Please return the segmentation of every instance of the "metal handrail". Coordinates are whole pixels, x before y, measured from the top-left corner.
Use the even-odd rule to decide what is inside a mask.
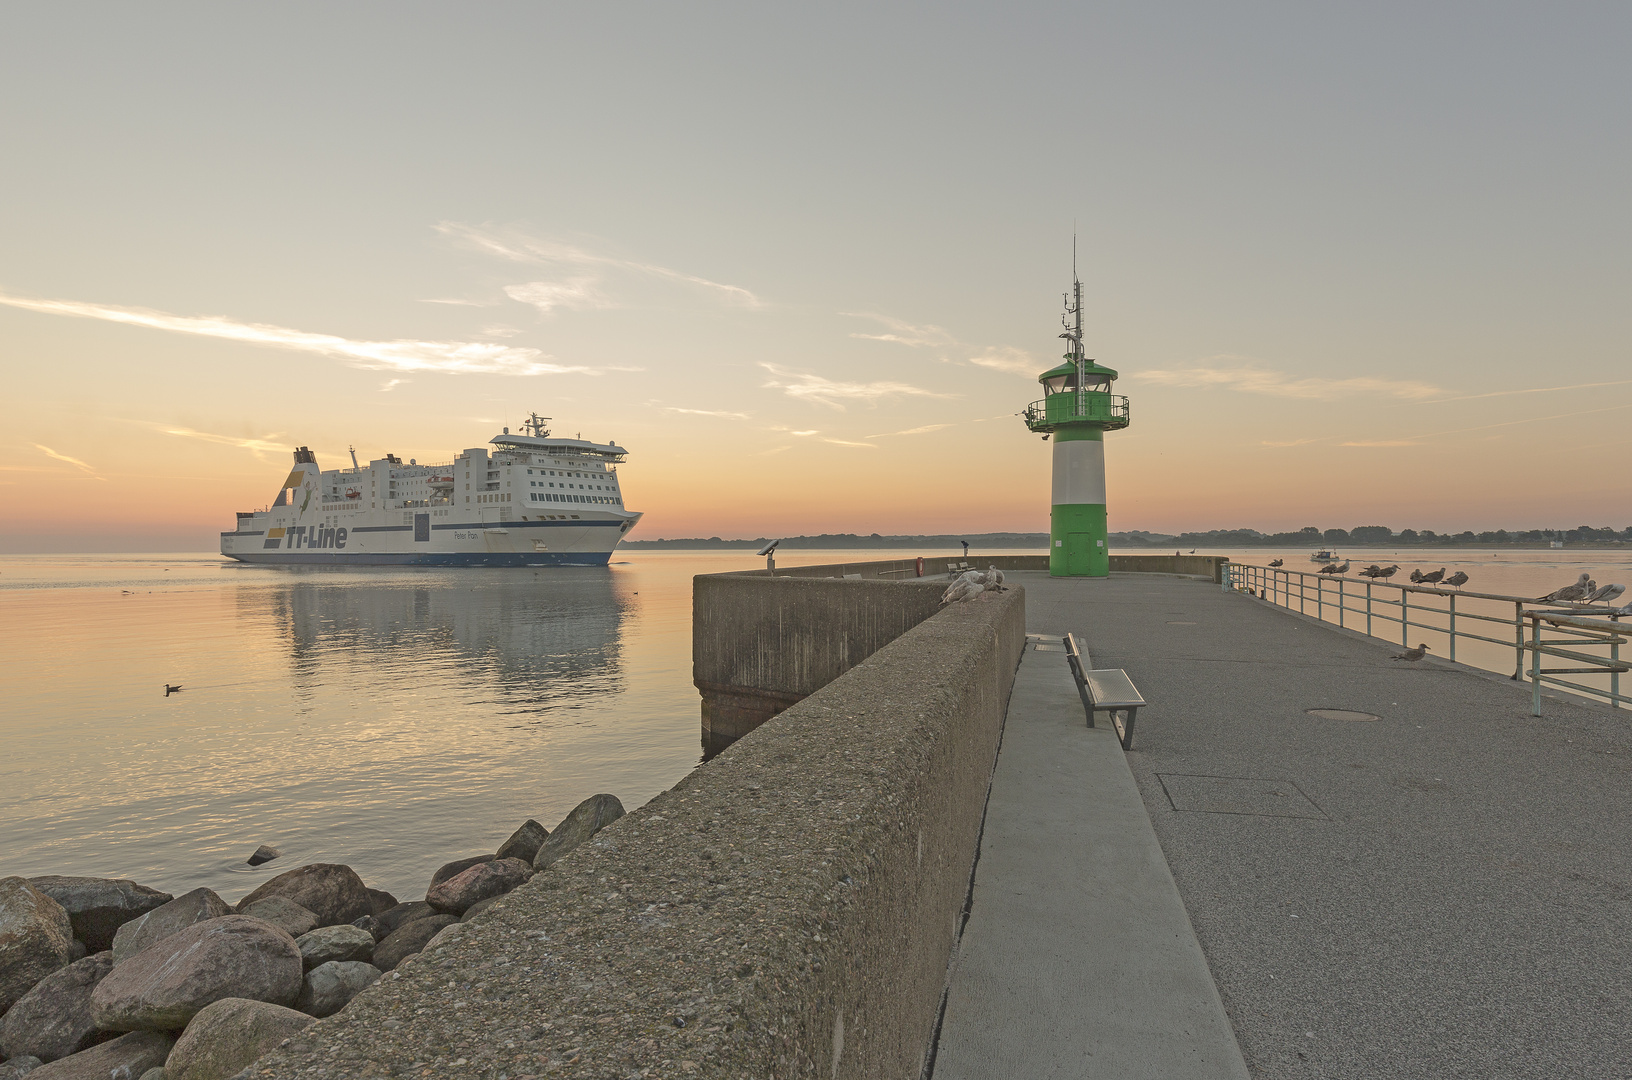
[[[1532,685],[1532,714],[1539,716],[1542,685],[1553,685],[1606,701],[1615,710],[1632,700],[1621,692],[1621,673],[1632,670],[1632,665],[1621,659],[1621,646],[1632,639],[1632,629],[1591,617],[1595,611],[1580,604],[1575,612],[1535,610],[1536,599],[1350,577],[1228,562],[1227,588],[1248,592],[1271,603],[1360,632],[1362,625],[1348,626],[1347,615],[1364,616],[1363,634],[1383,639],[1375,624],[1387,625],[1387,640],[1394,640],[1393,626],[1398,626],[1398,642],[1409,648],[1412,630],[1442,635],[1449,640],[1447,658],[1456,663],[1458,640],[1474,640],[1514,650],[1513,680],[1528,679]],[[1459,599],[1514,605],[1511,614],[1494,615],[1457,606]],[[1607,676],[1609,689],[1556,677],[1567,674]],[[1468,622],[1505,627],[1502,637],[1489,636],[1467,626]],[[1579,665],[1575,667],[1541,667],[1543,656]],[[1422,597],[1443,597],[1445,606],[1411,602]],[[1583,648],[1607,649],[1607,655],[1577,651]],[[1543,638],[1542,624],[1559,637]],[[1375,592],[1380,589],[1397,591],[1397,598]],[[1350,591],[1349,585],[1363,585],[1364,593]]]

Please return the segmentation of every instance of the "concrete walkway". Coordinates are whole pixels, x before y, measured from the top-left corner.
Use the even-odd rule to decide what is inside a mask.
[[[1015,573],[1027,590],[1028,630],[1057,636],[1070,629],[1086,642],[1095,666],[1126,668],[1148,701],[1127,761],[1252,1075],[1258,1078],[1627,1077],[1632,1068],[1632,714],[1548,699],[1543,719],[1531,718],[1527,686],[1431,658],[1415,665],[1389,660],[1393,646],[1312,622],[1202,581],[1144,575],[1088,581]],[[994,922],[1012,918],[995,901],[1003,806],[996,783],[964,955],[978,956],[983,903]],[[1010,755],[1023,752],[1040,775],[1018,684],[997,777],[1015,777]],[[1075,763],[1081,732],[1060,729],[1051,753]],[[1051,944],[1065,951],[1082,947],[1078,924],[1061,924]],[[1307,709],[1350,709],[1378,720],[1317,718]],[[1047,863],[1054,855],[1033,837],[1031,862]]]
[[[954,966],[933,1080],[1080,1078],[1245,1078],[1247,1074],[1225,1013],[1118,741],[1107,726],[1088,730],[1063,649],[1057,639],[1028,646],[1017,675],[987,810],[971,912]]]

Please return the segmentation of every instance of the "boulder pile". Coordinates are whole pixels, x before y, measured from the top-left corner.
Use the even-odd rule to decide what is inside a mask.
[[[597,794],[574,809],[553,833],[529,819],[494,853],[453,860],[433,874],[424,899],[407,902],[367,886],[349,865],[321,863],[302,866],[270,879],[231,906],[207,887],[175,896],[122,879],[54,876],[0,878],[0,1080],[62,1080],[114,1076],[155,1080],[226,1080],[315,1020],[336,1013],[378,979],[422,950],[445,928],[471,919],[624,814],[616,797]]]

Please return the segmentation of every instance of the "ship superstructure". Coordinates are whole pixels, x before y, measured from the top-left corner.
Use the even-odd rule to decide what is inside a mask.
[[[484,448],[467,449],[451,462],[423,466],[390,454],[360,467],[353,452],[350,469],[322,470],[308,447],[294,450],[294,465],[268,509],[238,513],[236,530],[221,533],[221,554],[245,562],[287,564],[534,566],[563,565],[606,565],[619,540],[643,515],[625,509],[617,468],[628,452],[615,444],[552,437],[545,419],[533,413],[516,436],[506,428]]]

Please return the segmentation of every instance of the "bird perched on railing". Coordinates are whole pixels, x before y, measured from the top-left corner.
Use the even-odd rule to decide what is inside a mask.
[[[1420,580],[1422,584],[1429,585],[1438,584],[1444,577],[1446,568],[1442,567],[1435,571],[1421,576]]]
[[[1410,648],[1400,653],[1393,654],[1390,659],[1414,662],[1421,660],[1425,655],[1429,648],[1426,644],[1420,644],[1415,648]]]
[[[1284,560],[1279,558],[1272,561],[1267,565],[1272,568],[1278,568],[1284,566]]]
[[[1371,564],[1358,572],[1358,576],[1375,577],[1381,569],[1377,564]]]
[[[1321,568],[1317,573],[1324,575],[1330,575],[1339,573],[1339,569],[1337,563],[1331,563]]]
[[[1602,601],[1607,605],[1625,592],[1626,586],[1622,584],[1607,584],[1591,592],[1581,603],[1590,604]]]
[[[1386,580],[1392,577],[1399,569],[1398,565],[1393,565],[1377,570],[1372,576],[1375,578],[1381,578]]]
[[[972,580],[966,575],[953,582],[942,595],[941,605],[974,598],[984,591],[985,586],[979,580]]]
[[[1607,614],[1612,621],[1618,621],[1623,617],[1632,616],[1632,602],[1617,608],[1611,608],[1607,609]]]
[[[1422,583],[1424,576],[1422,570],[1414,568],[1410,574],[1409,577],[1412,583],[1417,584]]]
[[[1593,591],[1589,584],[1591,579],[1588,573],[1582,573],[1575,584],[1563,587],[1543,597],[1535,599],[1534,603],[1568,602],[1578,602],[1587,596]]]
[[[1459,588],[1468,582],[1469,576],[1464,572],[1458,571],[1445,579],[1444,583]]]

